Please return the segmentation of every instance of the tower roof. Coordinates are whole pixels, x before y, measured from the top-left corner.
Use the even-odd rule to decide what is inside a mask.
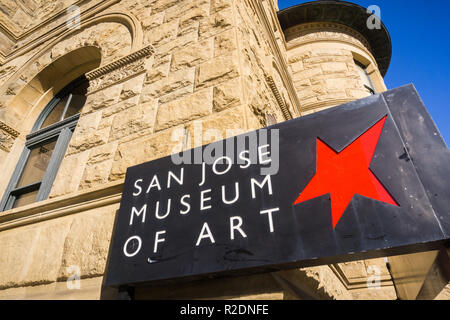
[[[371,14],[367,13],[367,9],[356,4],[344,1],[330,0],[318,0],[297,5],[284,9],[278,12],[278,19],[283,30],[301,24],[315,22],[329,22],[342,24],[357,31],[366,38],[372,50],[372,53],[377,62],[380,73],[384,76],[388,69],[390,63],[392,52],[392,46],[390,36],[385,26],[381,21],[381,29],[369,29],[367,26],[367,21]]]

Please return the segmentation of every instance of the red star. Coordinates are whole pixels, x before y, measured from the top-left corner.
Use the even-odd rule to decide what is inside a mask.
[[[343,150],[338,153],[327,145],[317,137],[317,156],[316,173],[294,203],[294,205],[329,193],[331,200],[332,217],[333,229],[334,229],[354,195],[357,194],[393,205],[398,206],[396,202],[389,194],[377,178],[371,171],[369,167],[384,125],[387,116],[385,116]]]

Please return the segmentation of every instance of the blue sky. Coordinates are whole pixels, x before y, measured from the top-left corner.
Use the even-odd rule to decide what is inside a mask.
[[[448,146],[450,142],[450,83],[449,79],[450,69],[450,39],[449,35],[450,27],[450,1],[446,0],[348,0],[367,8],[371,5],[378,5],[381,10],[381,19],[386,26],[391,36],[393,51],[391,63],[385,78],[386,86],[390,89],[410,83],[414,84]],[[309,1],[295,0],[278,0],[280,10],[284,8]]]

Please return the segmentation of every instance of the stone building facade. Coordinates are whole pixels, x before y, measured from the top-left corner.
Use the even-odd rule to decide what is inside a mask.
[[[368,14],[359,6],[328,1],[294,7],[279,12],[277,0],[0,0],[0,193],[3,197],[0,221],[0,299],[86,299],[115,298],[116,292],[102,285],[115,215],[118,210],[126,169],[131,166],[240,133],[298,117],[386,90],[383,78],[390,60],[390,39],[384,27],[371,34],[360,25],[353,25],[336,12],[348,13],[352,9],[367,20]],[[135,298],[184,298],[301,299],[310,298],[333,299],[396,299],[396,294],[384,259],[375,259],[225,279],[214,279],[154,288],[136,288]],[[39,189],[40,199],[15,206],[20,196],[14,196],[14,175],[21,174],[17,164],[27,165],[23,155],[41,129],[35,125],[58,93],[74,80],[84,75],[89,83],[85,101],[59,160],[43,158],[57,166],[52,177],[46,172]],[[218,129],[221,135],[193,137],[196,126],[205,132],[209,129]],[[379,281],[379,288],[367,288],[374,275]],[[68,287],[76,275],[80,277],[79,288]]]

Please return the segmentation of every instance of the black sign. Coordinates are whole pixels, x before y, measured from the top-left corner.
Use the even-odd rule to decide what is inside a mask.
[[[116,220],[106,277],[106,285],[134,284],[173,279],[267,271],[383,256],[436,248],[448,239],[450,234],[450,153],[413,87],[406,86],[334,108],[221,141],[199,148],[132,167],[127,170],[121,205]]]

